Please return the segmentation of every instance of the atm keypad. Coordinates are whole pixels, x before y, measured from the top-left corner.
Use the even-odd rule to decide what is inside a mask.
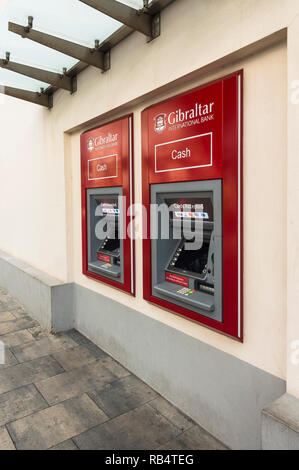
[[[185,287],[177,291],[177,293],[187,296],[192,294],[196,292],[195,290],[191,290],[190,288]]]
[[[189,292],[190,289],[185,287],[177,291],[179,293],[184,295],[185,294],[188,292]]]

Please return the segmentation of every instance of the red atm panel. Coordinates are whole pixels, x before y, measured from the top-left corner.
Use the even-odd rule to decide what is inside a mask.
[[[242,125],[243,71],[238,72],[145,109],[142,114],[143,199],[143,203],[147,208],[147,220],[144,226],[143,254],[144,276],[144,298],[148,301],[242,341],[243,337],[242,236]],[[167,245],[165,241],[158,242],[151,240],[151,228],[153,222],[149,204],[156,201],[162,201],[170,207],[171,202],[176,208],[171,215],[171,226],[177,226],[179,218],[194,221],[198,218],[202,221],[203,231],[202,247],[193,254],[185,252],[183,241],[170,240],[169,261],[164,255]],[[204,256],[203,265],[199,266]]]
[[[132,232],[133,222],[129,208],[134,199],[133,186],[133,116],[130,115],[86,132],[81,135],[81,181],[82,203],[82,252],[83,274],[129,293],[135,296],[134,267],[134,237],[127,230],[128,226]]]

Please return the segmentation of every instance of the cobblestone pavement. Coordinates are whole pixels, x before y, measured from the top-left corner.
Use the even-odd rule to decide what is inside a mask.
[[[4,290],[0,288],[0,340],[5,346],[5,363],[0,366],[0,449],[46,449],[67,450],[90,449],[119,450],[159,449],[178,450],[213,449],[226,449],[223,445],[104,352],[75,330],[55,335],[50,334],[42,330],[37,322]]]

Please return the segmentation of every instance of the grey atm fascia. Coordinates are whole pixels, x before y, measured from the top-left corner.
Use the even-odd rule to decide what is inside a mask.
[[[207,180],[203,181],[157,184],[151,185],[151,204],[161,204],[166,198],[189,197],[204,197],[208,193],[213,195],[214,233],[213,239],[215,254],[214,295],[199,291],[192,295],[186,296],[179,293],[180,286],[165,281],[165,272],[180,242],[178,239],[162,239],[159,232],[158,239],[151,239],[152,285],[152,295],[159,298],[218,321],[222,322],[222,184],[221,180]],[[189,276],[189,288],[194,289],[195,281],[195,277]]]
[[[123,240],[120,238],[120,268],[114,267],[110,268],[104,267],[107,263],[96,260],[96,251],[103,240],[99,240],[95,235],[95,226],[99,218],[95,216],[94,211],[91,211],[91,204],[93,200],[93,196],[97,196],[100,198],[104,197],[114,198],[114,197],[118,199],[118,205],[120,216],[119,215],[120,233],[123,233],[123,209],[122,205],[123,201],[122,194],[122,187],[110,187],[104,188],[87,189],[87,237],[88,241],[87,245],[88,249],[88,270],[92,272],[116,281],[122,283],[124,282],[123,246]]]

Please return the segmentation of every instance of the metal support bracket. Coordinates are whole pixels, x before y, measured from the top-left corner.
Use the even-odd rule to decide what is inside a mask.
[[[72,77],[71,80],[71,94],[75,93],[77,90],[77,75],[76,75]]]
[[[53,94],[46,95],[48,96],[48,109],[52,109],[53,107]]]
[[[6,52],[6,57],[7,58],[3,59],[3,64],[8,65],[10,60],[10,52]]]
[[[109,50],[104,53],[104,69],[102,73],[104,73],[111,69],[111,51]]]
[[[33,27],[33,18],[32,16],[28,16],[28,23],[26,28],[25,26],[25,30],[28,34],[30,31]]]
[[[148,40],[147,42],[150,42],[160,36],[161,32],[161,16],[160,12],[159,12],[152,17],[152,35]]]

